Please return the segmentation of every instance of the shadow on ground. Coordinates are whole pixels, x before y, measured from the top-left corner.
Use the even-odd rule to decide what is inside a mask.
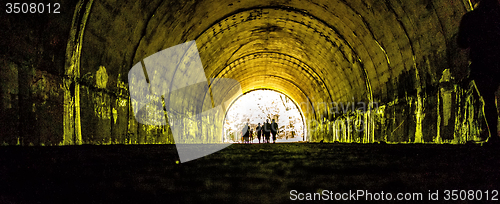
[[[112,146],[19,147],[0,147],[0,203],[172,203],[219,202],[242,203],[291,203],[291,190],[304,193],[313,193],[325,190],[343,193],[358,190],[367,190],[374,193],[385,192],[395,193],[422,192],[424,201],[428,200],[428,191],[440,190],[440,200],[443,200],[443,190],[500,190],[499,148],[461,145],[391,145],[282,143],[280,144],[236,144],[206,157],[176,165],[178,158],[174,145]]]

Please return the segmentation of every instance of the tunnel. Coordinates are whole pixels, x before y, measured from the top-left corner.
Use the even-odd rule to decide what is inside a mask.
[[[285,203],[305,201],[394,201],[497,201],[500,178],[499,146],[491,142],[484,111],[484,103],[469,72],[469,52],[457,46],[457,33],[463,15],[477,8],[477,0],[153,0],[149,1],[113,0],[45,0],[41,2],[6,2],[0,20],[0,203],[202,203]],[[223,134],[226,116],[239,99],[261,90],[273,91],[288,97],[286,106],[295,107],[303,124],[302,139],[292,142],[233,144]],[[180,144],[189,151],[204,153],[188,158],[181,154]]]
[[[132,67],[158,52],[191,41],[195,42],[209,88],[211,79],[226,78],[236,80],[244,93],[260,89],[271,89],[285,94],[294,100],[302,109],[308,130],[308,142],[385,143],[460,143],[486,141],[480,134],[486,126],[481,110],[482,104],[472,84],[462,83],[467,76],[467,53],[455,44],[461,15],[473,9],[473,2],[463,0],[443,1],[418,0],[414,1],[347,1],[341,0],[327,1],[212,1],[103,1],[83,0],[76,3],[64,2],[59,15],[41,15],[36,18],[21,18],[10,15],[3,21],[4,34],[13,40],[2,39],[2,46],[8,50],[2,56],[2,123],[1,140],[4,145],[144,144],[174,144],[171,127],[140,124],[134,116],[128,74]],[[184,128],[185,133],[212,130],[222,121],[211,121]],[[219,136],[211,133],[202,141],[219,141]],[[222,100],[232,102],[238,94],[227,94]],[[355,131],[355,126],[362,126],[364,131]],[[223,115],[228,107],[224,106],[219,114]],[[178,104],[191,103],[179,99]]]

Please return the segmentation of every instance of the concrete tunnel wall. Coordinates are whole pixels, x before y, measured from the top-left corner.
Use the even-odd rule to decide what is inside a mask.
[[[132,110],[128,82],[128,71],[137,63],[161,50],[192,40],[196,42],[207,78],[231,78],[240,82],[243,92],[264,88],[277,90],[291,97],[302,109],[308,128],[307,139],[312,142],[322,140],[328,142],[455,143],[486,140],[479,137],[479,131],[485,127],[480,110],[481,104],[472,86],[459,86],[456,79],[466,76],[467,58],[466,53],[458,49],[455,40],[461,15],[473,8],[468,0],[363,1],[359,0],[307,1],[294,0],[285,2],[272,0],[258,1],[127,1],[106,1],[84,0],[77,3],[63,3],[64,12],[57,16],[42,16],[38,19],[21,19],[11,16],[3,20],[4,36],[12,37],[12,41],[2,40],[2,46],[9,50],[1,56],[2,82],[2,128],[0,142],[11,145],[132,144],[173,143],[173,137],[169,126],[150,126],[137,123]],[[208,118],[202,123],[185,126],[185,132],[193,135],[212,131],[204,141],[213,142],[220,140],[220,136],[212,134],[217,122]],[[365,112],[345,110],[334,105],[358,103],[377,104],[378,109]],[[355,131],[356,127],[365,131]],[[187,104],[191,101],[178,101]]]

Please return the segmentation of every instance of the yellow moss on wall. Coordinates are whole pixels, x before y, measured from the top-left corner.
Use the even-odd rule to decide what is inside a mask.
[[[108,81],[108,75],[104,66],[100,66],[98,71],[96,73],[96,84],[98,88],[100,88],[105,89]]]

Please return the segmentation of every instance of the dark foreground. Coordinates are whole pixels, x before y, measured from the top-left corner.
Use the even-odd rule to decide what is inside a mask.
[[[392,193],[393,197],[398,193],[422,193],[424,199],[418,203],[429,203],[428,193],[439,191],[439,200],[443,201],[447,190],[482,190],[482,201],[493,198],[493,190],[500,190],[500,165],[498,148],[460,145],[384,145],[287,143],[289,144],[272,144],[234,145],[206,157],[177,165],[177,153],[174,145],[114,146],[21,147],[0,147],[0,203],[209,203],[219,202],[230,203],[296,203],[291,198],[290,190],[295,190],[299,193],[314,193],[326,190],[336,193],[346,193],[358,190],[367,190],[372,193]],[[365,203],[366,201],[353,201],[350,197],[352,203]],[[397,201],[397,203],[406,203],[409,201]],[[496,198],[500,200],[500,194]]]

